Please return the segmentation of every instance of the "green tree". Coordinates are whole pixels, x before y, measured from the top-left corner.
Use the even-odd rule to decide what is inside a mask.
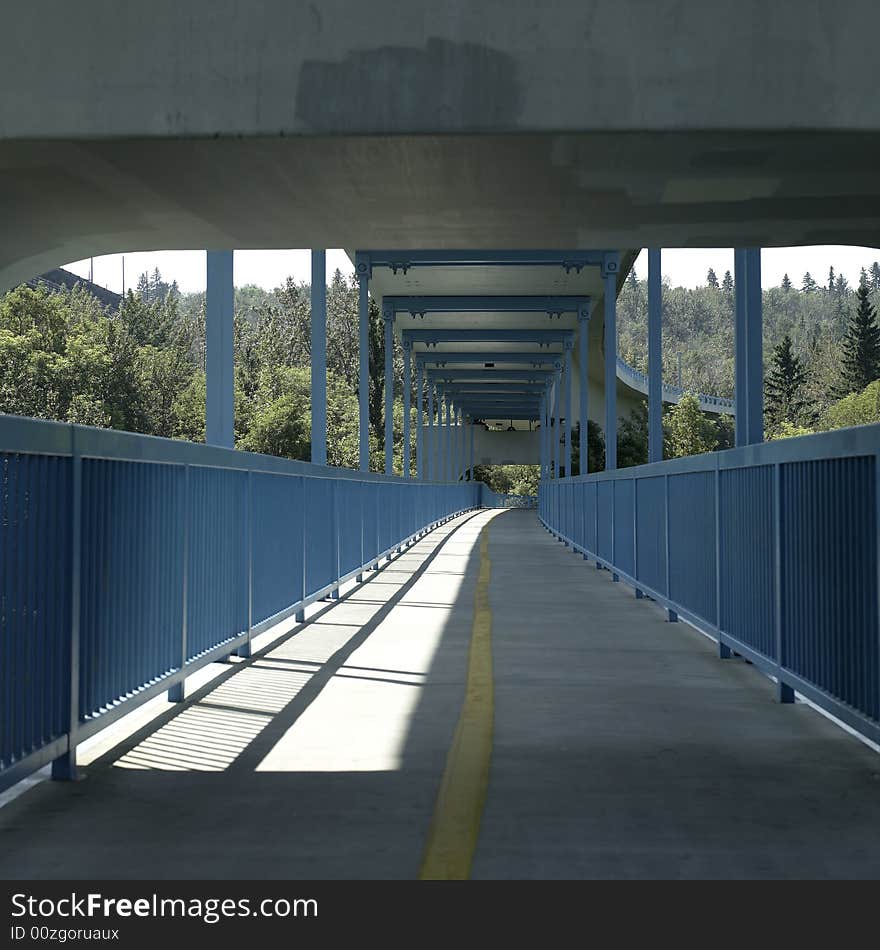
[[[618,466],[622,468],[648,463],[648,407],[646,401],[640,400],[636,407],[630,412],[629,416],[621,420],[618,427],[617,454]]]
[[[783,290],[788,291],[792,290],[793,285],[787,273],[784,273],[782,281],[781,286]]]
[[[842,363],[837,393],[841,396],[862,390],[873,381],[880,377],[880,328],[877,323],[874,307],[870,299],[870,292],[867,284],[862,284],[857,290],[857,309],[851,317],[842,344]]]
[[[846,396],[828,408],[822,418],[822,428],[833,429],[863,425],[880,422],[880,378],[866,386],[859,392],[854,392]]]
[[[707,274],[707,286],[714,289],[719,289],[719,284],[718,279],[716,273],[713,268],[710,267]]]
[[[666,413],[665,428],[666,457],[673,458],[697,455],[715,450],[717,446],[717,433],[715,424],[702,413],[697,397],[690,393],[685,393],[677,404],[672,406]]]
[[[804,274],[802,281],[802,289],[804,293],[811,293],[817,290],[818,286],[816,282],[812,277],[809,271]]]
[[[806,406],[804,395],[807,375],[801,360],[794,354],[790,336],[786,335],[774,350],[770,368],[765,379],[765,414],[768,422],[767,431],[773,431],[784,423],[798,424],[803,421]]]

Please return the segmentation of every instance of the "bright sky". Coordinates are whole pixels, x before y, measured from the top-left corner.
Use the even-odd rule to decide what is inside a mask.
[[[765,288],[779,285],[785,272],[797,287],[807,270],[819,284],[827,282],[828,266],[833,266],[836,274],[842,273],[851,285],[856,285],[862,267],[868,268],[876,260],[880,260],[880,249],[843,246],[813,246],[762,250],[762,283]],[[234,253],[234,280],[236,285],[254,284],[270,290],[278,286],[290,275],[298,282],[309,282],[311,275],[310,253],[308,249],[293,250],[241,250]],[[130,253],[125,255],[125,287],[133,286],[140,274],[158,268],[166,282],[176,280],[183,292],[202,291],[205,287],[205,251],[161,251],[155,252]],[[692,287],[705,284],[708,268],[713,267],[720,281],[726,269],[733,272],[733,249],[674,249],[663,251],[662,270],[673,286]],[[94,258],[94,281],[118,293],[122,288],[122,254]],[[327,252],[328,275],[338,268],[349,275],[354,272],[345,251],[333,249]],[[81,276],[88,277],[90,263],[88,259],[64,266]],[[647,255],[643,250],[636,262],[637,275],[643,279],[647,277]]]

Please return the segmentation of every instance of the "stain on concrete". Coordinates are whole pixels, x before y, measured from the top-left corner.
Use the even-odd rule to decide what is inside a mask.
[[[346,130],[367,132],[423,132],[508,130],[516,126],[523,109],[524,95],[515,60],[507,54],[479,44],[454,42],[430,37],[424,47],[386,46],[374,49],[351,51],[342,61],[305,61],[300,72],[295,105],[295,118],[316,133]]]

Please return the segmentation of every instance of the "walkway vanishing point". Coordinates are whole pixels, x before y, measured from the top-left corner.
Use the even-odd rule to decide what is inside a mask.
[[[474,878],[807,878],[880,876],[880,756],[804,703],[778,704],[771,681],[740,659],[718,660],[717,646],[685,623],[668,623],[662,610],[549,536],[530,510],[479,510],[440,525],[337,600],[313,605],[303,625],[290,622],[256,639],[253,657],[207,668],[215,677],[177,706],[158,705],[162,714],[115,748],[102,741],[80,750],[86,778],[78,783],[42,782],[0,809],[0,875],[5,878],[403,878],[468,875]]]

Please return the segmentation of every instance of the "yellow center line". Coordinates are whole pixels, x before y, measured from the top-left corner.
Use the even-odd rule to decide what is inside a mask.
[[[436,801],[419,876],[419,880],[463,880],[469,877],[487,792],[492,744],[494,705],[491,640],[492,620],[489,598],[491,564],[488,554],[489,525],[485,524],[480,533],[480,567],[475,596],[472,634],[469,651],[466,693]]]

